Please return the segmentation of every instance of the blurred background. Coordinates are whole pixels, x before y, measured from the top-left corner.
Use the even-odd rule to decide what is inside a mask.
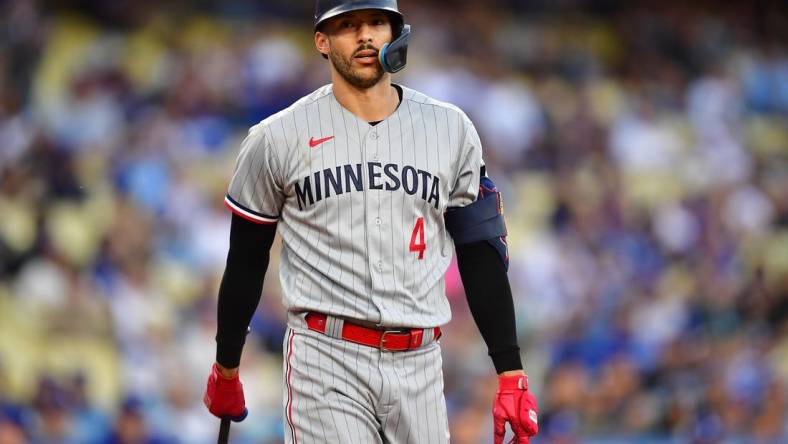
[[[488,171],[505,196],[511,259],[510,271],[524,362],[541,406],[539,443],[788,443],[788,8],[781,1],[400,0],[400,6],[414,30],[408,68],[394,80],[462,107],[474,121],[483,140]],[[201,396],[215,349],[215,300],[227,252],[230,214],[222,204],[240,143],[249,127],[328,81],[328,67],[313,47],[311,0],[152,1],[108,0],[57,1],[7,0],[0,2],[0,443],[206,443],[214,441],[219,423],[202,407]],[[445,380],[453,444],[492,443],[490,406],[495,387],[494,370],[466,306],[459,276],[453,266],[446,279],[454,316],[443,341]],[[284,324],[278,283],[278,244],[241,366],[251,417],[233,428],[235,443],[281,443],[281,353]]]

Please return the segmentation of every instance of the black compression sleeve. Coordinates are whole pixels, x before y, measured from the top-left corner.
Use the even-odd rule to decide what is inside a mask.
[[[276,232],[276,225],[255,224],[233,213],[230,234],[230,245],[226,266],[219,290],[217,317],[218,322],[216,339],[217,343],[216,360],[223,367],[234,368],[239,366],[242,351],[245,341],[248,326],[260,300],[263,282],[269,261],[269,254]]]
[[[456,246],[459,269],[471,313],[487,346],[497,373],[512,370],[523,369],[519,351],[516,331],[513,299],[505,267],[499,255],[487,241],[481,241]]]

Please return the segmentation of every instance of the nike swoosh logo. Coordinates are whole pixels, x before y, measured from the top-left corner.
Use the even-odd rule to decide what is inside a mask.
[[[331,136],[329,137],[323,138],[315,140],[314,138],[310,138],[309,143],[310,148],[314,148],[323,143],[332,140],[336,136]]]

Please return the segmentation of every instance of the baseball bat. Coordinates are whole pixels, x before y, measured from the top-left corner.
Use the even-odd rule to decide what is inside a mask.
[[[230,419],[225,418],[221,420],[221,421],[218,439],[218,444],[227,444],[229,439],[229,435],[231,422]]]

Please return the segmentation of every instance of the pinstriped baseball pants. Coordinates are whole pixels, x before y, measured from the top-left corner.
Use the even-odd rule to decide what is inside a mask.
[[[383,351],[290,325],[285,336],[283,371],[285,442],[289,444],[337,443],[346,444],[437,444],[450,442],[446,406],[443,394],[442,359],[439,343],[433,341],[415,350],[400,352]]]

